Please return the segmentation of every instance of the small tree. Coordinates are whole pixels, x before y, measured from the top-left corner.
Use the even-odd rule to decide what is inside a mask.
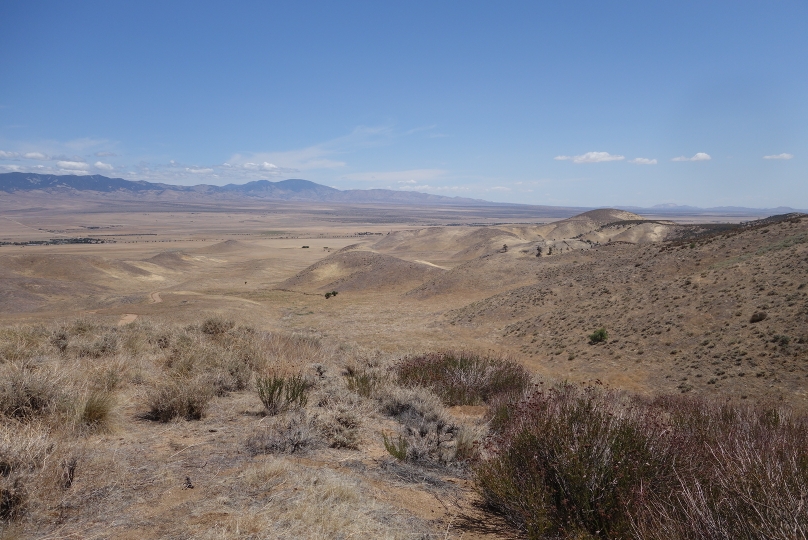
[[[543,252],[543,250],[542,246],[537,246],[537,250],[536,257],[541,257]]]

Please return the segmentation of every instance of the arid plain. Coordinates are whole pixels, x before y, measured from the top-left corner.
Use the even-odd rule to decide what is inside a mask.
[[[541,214],[519,206],[441,206],[345,205],[278,202],[196,202],[14,197],[0,201],[0,249],[0,321],[4,328],[3,347],[9,357],[21,335],[48,335],[66,328],[66,349],[114,334],[119,342],[144,341],[103,355],[122,374],[109,426],[62,444],[80,457],[71,488],[58,495],[32,494],[30,516],[3,531],[22,537],[152,537],[193,538],[278,537],[503,538],[511,534],[480,508],[468,478],[458,469],[420,469],[399,464],[387,454],[382,433],[398,431],[396,420],[373,405],[372,392],[345,395],[344,374],[360,368],[380,373],[397,358],[450,349],[512,359],[526,367],[537,381],[589,382],[644,395],[683,393],[733,402],[784,403],[799,410],[808,407],[808,216],[797,214],[760,220],[760,216],[641,216],[617,209]],[[331,414],[349,411],[357,417],[353,442],[301,452],[253,452],[255,433],[270,424],[251,385],[216,397],[201,420],[158,423],[143,418],[145,389],[157,374],[147,373],[163,328],[193,333],[207,320],[229,321],[267,336],[281,336],[294,345],[267,345],[267,353],[303,370],[322,364],[321,402],[338,401]],[[440,409],[447,419],[481,436],[487,422],[481,406]],[[18,245],[36,241],[87,237],[105,242],[89,244]],[[77,372],[90,373],[87,356],[76,353]],[[589,336],[602,327],[609,335],[595,344]],[[265,537],[268,523],[286,523]]]

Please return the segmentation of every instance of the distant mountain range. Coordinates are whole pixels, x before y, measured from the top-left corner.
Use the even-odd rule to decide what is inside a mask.
[[[381,189],[355,190],[340,190],[301,179],[292,179],[275,182],[260,180],[242,184],[181,186],[143,181],[131,181],[119,178],[110,178],[99,175],[52,175],[14,172],[0,174],[0,192],[15,193],[13,192],[39,190],[53,193],[64,192],[81,192],[88,191],[123,195],[130,194],[146,194],[159,195],[165,193],[188,194],[231,197],[239,197],[291,201],[358,203],[439,204],[468,205],[503,205],[508,203],[496,203],[468,198],[443,196],[409,191],[400,191]]]
[[[0,174],[0,193],[28,192],[38,190],[50,193],[80,195],[80,192],[91,192],[121,196],[149,196],[162,198],[169,197],[175,200],[185,195],[198,197],[263,199],[272,200],[318,202],[410,204],[480,206],[528,206],[491,202],[478,199],[442,196],[411,191],[400,191],[383,189],[349,190],[340,190],[302,179],[291,179],[274,182],[266,180],[253,181],[244,184],[179,186],[169,184],[111,178],[100,175],[54,175],[14,172]],[[687,215],[716,214],[727,215],[768,214],[783,214],[798,211],[788,206],[768,209],[736,207],[702,208],[669,204],[663,204],[648,208],[625,206],[620,208],[641,214],[662,215],[666,214]],[[592,208],[575,208],[581,212]]]

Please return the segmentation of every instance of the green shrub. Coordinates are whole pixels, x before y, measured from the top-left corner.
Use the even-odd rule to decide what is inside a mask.
[[[589,337],[590,344],[601,343],[607,341],[608,337],[608,333],[605,328],[602,327],[594,331]]]
[[[379,377],[374,373],[364,370],[360,371],[351,367],[347,367],[345,373],[347,389],[363,397],[367,398],[371,397],[380,385]]]
[[[399,434],[396,440],[384,433],[382,433],[385,448],[389,454],[397,459],[397,460],[402,461],[406,460],[408,444],[405,438],[404,438]]]
[[[256,388],[260,399],[264,405],[267,413],[271,415],[277,414],[291,408],[304,408],[308,401],[307,393],[313,385],[301,374],[297,374],[289,376],[273,373],[263,376],[259,376],[256,380]]]
[[[767,313],[761,311],[759,312],[754,312],[752,316],[750,318],[750,323],[755,323],[760,322],[766,319],[767,317]]]
[[[448,405],[474,405],[490,402],[498,396],[512,394],[520,396],[530,385],[530,375],[524,367],[515,362],[499,358],[484,357],[472,353],[458,352],[447,352],[443,353],[432,353],[403,359],[395,367],[399,382],[405,386],[418,386],[432,389]]]

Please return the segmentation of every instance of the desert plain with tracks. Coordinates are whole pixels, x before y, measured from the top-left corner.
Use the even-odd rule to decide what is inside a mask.
[[[403,396],[409,389],[385,390],[391,364],[405,357],[450,350],[508,359],[527,368],[536,385],[561,381],[598,385],[643,396],[683,394],[738,404],[784,405],[802,412],[808,407],[808,216],[642,216],[618,209],[547,213],[520,206],[427,206],[231,201],[116,200],[19,194],[0,196],[0,344],[7,369],[47,371],[84,396],[105,379],[109,412],[100,428],[54,426],[47,417],[25,427],[40,460],[26,493],[26,511],[1,529],[8,538],[507,538],[517,533],[481,505],[469,474],[450,457],[434,457],[434,467],[394,459],[384,445],[427,409],[438,421],[435,447],[458,454],[461,443],[483,439],[488,419],[483,406],[442,406],[427,395]],[[198,419],[161,421],[149,416],[155,388],[174,371],[182,342],[197,356],[228,357],[243,345],[255,358],[243,382],[220,388]],[[253,380],[269,366],[292,370],[316,381],[302,410],[266,416]],[[287,447],[276,433],[292,432],[300,446]],[[4,426],[5,446],[21,444],[12,432]],[[70,238],[91,238],[100,243],[53,243]],[[609,337],[596,343],[589,336],[603,328]]]

